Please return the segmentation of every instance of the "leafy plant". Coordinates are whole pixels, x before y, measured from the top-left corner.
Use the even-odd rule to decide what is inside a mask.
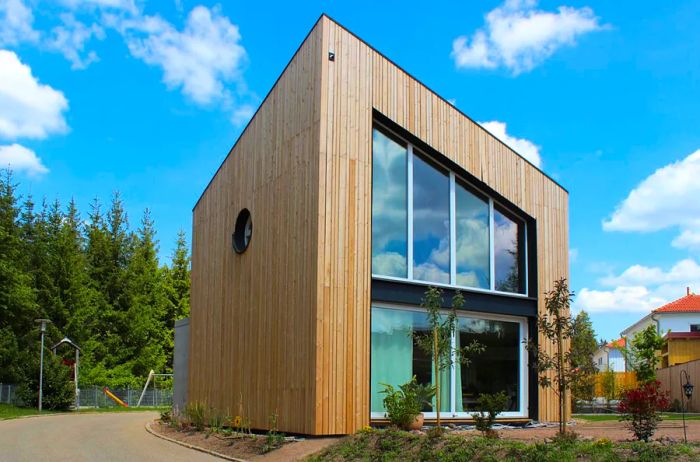
[[[443,291],[435,287],[429,287],[424,296],[421,306],[427,310],[429,330],[427,333],[414,333],[414,339],[421,350],[432,357],[433,362],[436,397],[436,404],[435,408],[437,428],[441,426],[440,412],[441,404],[441,393],[440,372],[451,368],[455,359],[465,366],[469,366],[471,355],[482,353],[485,347],[475,340],[468,345],[458,348],[453,347],[452,338],[457,328],[457,316],[456,311],[464,306],[464,298],[460,291],[456,291],[452,299],[451,308],[445,316],[441,312],[443,301]]]
[[[59,358],[46,351],[44,357],[42,408],[52,410],[66,410],[75,403],[75,389],[72,381],[70,368],[60,362]],[[18,389],[18,395],[25,405],[33,407],[38,406],[39,381],[39,372],[40,362],[38,358],[31,362],[24,372],[23,380]]]
[[[635,334],[630,347],[621,350],[636,373],[637,382],[652,382],[656,380],[656,372],[657,366],[660,360],[657,352],[662,348],[665,342],[658,332],[656,326],[652,324],[642,331]]]
[[[185,408],[185,414],[188,419],[190,423],[196,430],[201,431],[205,428],[206,418],[206,409],[204,404],[199,402],[193,402],[187,404]]]
[[[505,410],[508,402],[508,396],[504,391],[492,394],[484,393],[479,396],[478,400],[479,412],[471,415],[474,418],[477,430],[481,431],[485,436],[490,437],[498,436],[492,430],[493,425],[498,414]]]
[[[173,417],[172,415],[172,411],[170,410],[165,410],[160,413],[160,421],[167,424],[171,422]]]
[[[662,420],[659,412],[668,408],[670,403],[668,393],[660,391],[660,382],[656,381],[643,383],[637,388],[623,391],[621,400],[618,406],[618,410],[622,415],[619,420],[627,422],[628,427],[634,434],[638,440],[647,441],[654,433],[660,421]]]
[[[432,404],[432,400],[436,394],[436,387],[430,384],[420,384],[416,382],[416,378],[415,375],[410,383],[413,388],[417,402],[422,411],[426,407],[430,408]]]
[[[566,349],[565,342],[572,337],[573,325],[570,314],[570,305],[575,294],[570,291],[565,277],[554,282],[554,289],[545,294],[545,314],[537,319],[537,326],[541,335],[554,345],[554,352],[550,354],[544,349],[539,348],[532,338],[526,347],[534,355],[534,366],[537,372],[540,386],[544,388],[552,388],[557,396],[559,404],[559,433],[566,433],[566,409],[567,395],[576,374],[575,367],[572,366],[572,359],[571,352]],[[550,378],[553,372],[554,378]]]
[[[593,358],[598,346],[592,324],[588,315],[585,311],[581,311],[572,321],[572,327],[570,348],[571,364],[574,372],[572,376],[571,391],[573,401],[577,400],[590,401],[594,398],[596,370]]]
[[[269,419],[270,427],[269,431],[267,433],[265,442],[261,448],[261,452],[264,454],[278,448],[284,443],[285,437],[284,433],[280,433],[278,430],[278,414],[275,412],[271,414]]]
[[[379,392],[385,395],[383,402],[387,411],[387,415],[392,424],[402,428],[408,427],[421,412],[422,404],[418,397],[416,379],[415,375],[410,381],[402,385],[397,389],[388,384],[381,384],[384,388]]]

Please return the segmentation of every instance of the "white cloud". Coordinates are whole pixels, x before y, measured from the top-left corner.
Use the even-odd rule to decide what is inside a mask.
[[[62,133],[68,130],[63,114],[68,107],[68,102],[62,92],[58,91],[47,85],[40,83],[32,74],[30,67],[22,63],[14,52],[0,49],[0,137],[13,139],[19,137],[43,138],[52,133]]]
[[[31,9],[24,4],[22,0],[0,0],[0,45],[9,46],[16,45],[22,42],[35,42],[39,40],[39,33],[33,29],[33,22],[34,18]]]
[[[90,9],[117,10],[125,11],[133,13],[137,13],[138,9],[134,1],[135,0],[62,0],[61,3],[65,6],[73,10],[82,9]]]
[[[641,265],[633,265],[618,275],[610,275],[599,280],[600,285],[611,289],[593,289],[585,288],[579,291],[575,303],[575,308],[593,312],[648,312],[678,298],[686,295],[686,286],[692,289],[700,288],[700,266],[694,259],[685,259],[678,262],[667,270],[659,267],[649,267]]]
[[[238,27],[222,15],[218,7],[211,9],[198,5],[188,15],[184,29],[179,31],[170,23],[158,16],[147,16],[129,21],[124,21],[122,25],[130,52],[136,57],[151,65],[162,68],[164,81],[169,88],[181,87],[183,93],[199,104],[209,104],[215,101],[227,101],[231,97],[224,84],[240,80],[243,66],[246,60],[246,51],[240,43],[241,37]]]
[[[95,23],[88,26],[79,21],[71,14],[62,14],[61,17],[63,24],[52,29],[51,36],[46,43],[49,48],[61,52],[72,64],[71,69],[85,69],[89,64],[98,60],[97,54],[93,51],[88,52],[85,56],[81,56],[84,51],[86,42],[95,37],[101,40],[104,39],[105,35],[103,28]]]
[[[489,121],[487,122],[479,122],[483,127],[519,154],[536,166],[541,168],[541,157],[539,151],[539,147],[527,139],[513,137],[506,132],[507,127],[506,123],[498,121]]]
[[[487,68],[506,67],[515,74],[532,70],[562,47],[575,45],[578,36],[604,28],[592,10],[588,7],[578,8],[563,6],[558,7],[556,12],[537,10],[537,0],[506,0],[503,4],[486,14],[484,27],[474,32],[471,37],[463,36],[457,37],[453,42],[452,55],[458,68]]]
[[[35,152],[21,145],[15,143],[10,145],[0,145],[0,168],[11,168],[13,171],[26,173],[30,176],[37,176],[45,174],[49,171],[42,163]]]
[[[676,247],[700,250],[700,188],[700,149],[684,159],[660,168],[635,187],[616,209],[610,218],[602,223],[605,231],[648,232],[669,228],[678,227],[681,232],[672,243]]]
[[[248,104],[244,104],[234,109],[231,119],[232,123],[236,126],[241,126],[246,124],[254,114],[256,109],[253,105]]]
[[[576,263],[578,259],[579,255],[579,249],[577,248],[571,248],[569,251],[569,257],[570,263]]]

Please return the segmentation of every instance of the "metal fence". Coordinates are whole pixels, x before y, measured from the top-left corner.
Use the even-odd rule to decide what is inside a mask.
[[[119,405],[106,396],[101,387],[89,387],[80,389],[80,408],[100,408],[115,407]],[[141,402],[141,406],[146,406],[161,407],[172,406],[173,400],[173,394],[172,389],[149,388],[146,392]],[[137,405],[143,389],[129,388],[117,388],[109,390],[132,408]],[[0,403],[18,405],[22,405],[22,403],[16,395],[17,386],[10,384],[0,384]]]
[[[96,408],[119,406],[113,400],[106,396],[101,387],[89,387],[80,390],[80,408],[98,407]],[[171,389],[148,388],[141,402],[141,406],[148,406],[159,407],[172,406],[173,398],[173,394]],[[111,392],[131,407],[135,407],[137,405],[143,389],[129,388],[110,388]]]
[[[21,400],[16,396],[17,386],[12,384],[4,384],[0,383],[0,404],[9,404],[19,406],[23,404]]]

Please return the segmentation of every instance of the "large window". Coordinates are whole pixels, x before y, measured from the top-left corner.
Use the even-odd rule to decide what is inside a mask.
[[[373,135],[372,244],[372,267],[378,274],[394,277],[407,277],[407,216],[408,211],[407,202],[407,148],[375,129]]]
[[[520,318],[483,316],[470,313],[459,313],[457,330],[453,335],[454,346],[465,345],[476,340],[486,347],[483,353],[472,357],[471,362],[467,367],[453,360],[453,367],[441,373],[441,411],[456,417],[466,417],[475,410],[478,397],[483,393],[505,392],[509,399],[505,416],[526,416],[526,358],[524,344],[526,340],[526,321]],[[426,332],[428,328],[426,312],[422,310],[389,307],[373,304],[371,327],[371,410],[374,418],[384,417],[382,384],[389,384],[395,387],[408,381],[415,375],[419,383],[434,383],[433,360],[416,346],[413,337],[414,332]],[[434,409],[427,405],[424,410],[430,417]]]
[[[521,219],[447,170],[420,153],[412,145],[375,128],[373,134],[372,246],[372,273],[374,277],[428,282],[433,284],[518,294],[525,294],[527,285],[525,224]]]
[[[413,278],[419,280],[446,284],[450,284],[450,189],[448,173],[442,171],[417,155],[413,154]]]

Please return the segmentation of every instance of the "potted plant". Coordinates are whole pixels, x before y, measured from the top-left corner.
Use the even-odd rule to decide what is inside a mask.
[[[417,384],[415,375],[410,383],[414,390],[416,400],[421,410],[422,411],[427,407],[429,410],[432,406],[432,400],[436,393],[436,387],[430,384]],[[409,426],[409,430],[420,430],[424,424],[424,415],[421,411]]]
[[[417,384],[415,375],[409,382],[399,385],[398,389],[389,384],[381,384],[385,388],[380,392],[386,395],[383,400],[384,405],[387,411],[387,416],[391,423],[406,430],[418,430],[423,426],[424,420],[424,416],[422,412],[423,407],[427,405],[431,405],[431,401],[436,391],[432,385]]]

